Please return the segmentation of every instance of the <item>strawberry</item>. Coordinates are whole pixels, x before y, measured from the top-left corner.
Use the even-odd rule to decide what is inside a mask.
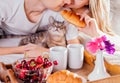
[[[31,59],[30,62],[29,68],[30,70],[34,70],[37,64],[36,63],[34,59]]]
[[[17,64],[16,67],[17,68],[21,69],[22,65],[23,64]]]
[[[31,59],[30,61],[30,65],[31,67],[35,67],[36,65],[36,63],[34,59]]]
[[[43,78],[46,78],[48,76],[45,74],[44,73]]]
[[[38,56],[36,60],[37,63],[42,64],[44,61],[42,57],[43,56]]]
[[[40,68],[44,65],[42,64],[36,64],[38,65],[34,68],[36,69]]]
[[[24,79],[25,78],[25,74],[27,69],[25,68],[23,68],[20,72],[19,77],[20,79]]]

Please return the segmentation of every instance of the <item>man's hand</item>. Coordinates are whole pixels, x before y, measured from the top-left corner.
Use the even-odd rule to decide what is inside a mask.
[[[26,45],[25,51],[26,49],[25,55],[28,57],[36,57],[41,55],[45,52],[48,52],[49,50],[49,49],[42,47],[38,45],[33,44],[30,44]]]

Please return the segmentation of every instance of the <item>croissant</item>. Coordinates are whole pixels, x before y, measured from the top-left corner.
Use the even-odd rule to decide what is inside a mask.
[[[6,83],[20,83],[16,80],[18,79],[16,78],[12,69],[7,69],[6,65],[4,63],[0,62],[0,80]],[[1,82],[0,81],[0,83],[1,83]]]
[[[95,57],[95,56],[90,53],[86,50],[84,50],[84,55],[85,59],[84,59],[86,63],[93,67],[94,66],[94,62],[96,58]]]
[[[119,75],[120,73],[120,65],[114,65],[116,64],[113,65],[109,63],[105,60],[104,59],[104,63],[107,70],[111,75]],[[86,50],[84,51],[85,61],[86,63],[93,67],[94,66],[94,62],[96,58],[95,56],[91,54]]]
[[[75,25],[76,26],[81,27],[81,28],[85,27],[85,23],[82,19],[82,21],[80,21],[80,16],[77,15],[71,11],[64,10],[62,11],[61,12],[62,17],[68,21],[69,22]]]
[[[50,75],[47,80],[48,83],[81,83],[86,82],[85,78],[83,81],[83,78],[74,73],[71,72],[67,70],[60,70],[62,71],[58,71]]]

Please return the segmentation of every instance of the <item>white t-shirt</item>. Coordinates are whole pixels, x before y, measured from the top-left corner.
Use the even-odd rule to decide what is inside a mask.
[[[52,16],[57,20],[60,21],[64,21],[64,20],[60,14],[59,12],[55,12],[50,10],[45,10],[39,18],[39,21],[37,23],[33,23],[28,20],[25,13],[24,8],[24,0],[10,0],[12,1],[6,0],[0,0],[0,27],[3,28],[4,31],[8,34],[17,34],[26,35],[30,33],[35,33],[37,29],[46,25],[49,24],[49,17]],[[71,24],[67,26],[67,31],[66,36],[67,40],[73,39],[77,37],[78,36],[78,32],[76,28],[72,25]]]

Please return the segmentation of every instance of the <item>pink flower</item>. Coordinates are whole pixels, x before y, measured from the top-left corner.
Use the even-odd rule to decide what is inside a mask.
[[[96,53],[98,49],[99,50],[106,50],[106,52],[110,53],[108,54],[113,54],[115,51],[114,44],[111,44],[106,38],[106,36],[101,36],[103,37],[97,38],[95,39],[89,42],[88,42],[86,46],[88,50],[89,50],[93,53]]]
[[[96,42],[89,42],[87,45],[87,50],[88,48],[91,52],[95,53],[97,51],[98,47]]]
[[[88,50],[89,50],[93,53],[97,53],[95,52],[99,49],[103,50],[101,49],[104,49],[105,46],[103,41],[107,40],[106,39],[106,38],[107,37],[103,36],[99,38],[97,38],[94,40],[90,42],[88,42],[86,46]]]

